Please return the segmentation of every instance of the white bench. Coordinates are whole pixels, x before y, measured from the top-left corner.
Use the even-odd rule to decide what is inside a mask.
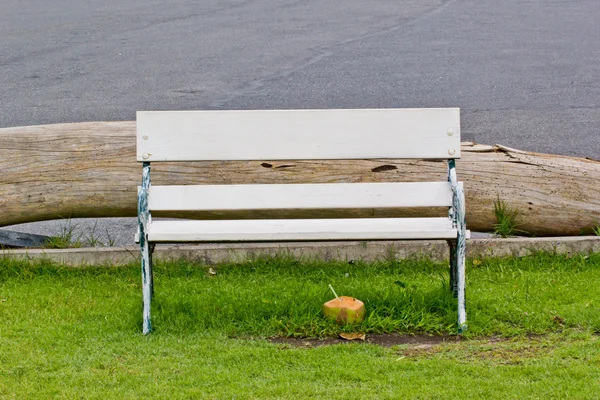
[[[465,208],[463,188],[456,176],[454,160],[460,157],[460,120],[458,108],[443,109],[283,110],[257,111],[195,111],[137,112],[137,161],[143,163],[142,184],[140,188],[138,205],[139,227],[138,235],[142,256],[143,308],[143,334],[151,332],[150,311],[153,289],[151,252],[154,243],[197,242],[364,240],[423,239],[447,239],[450,246],[450,285],[458,300],[458,328],[460,332],[466,327],[465,294],[465,245],[468,232],[465,227]],[[150,163],[167,161],[242,160],[250,161],[279,160],[373,159],[379,158],[408,159],[448,159],[448,178],[447,182],[389,183],[288,184],[152,186],[150,180]],[[400,207],[449,207],[449,215],[435,218],[268,219],[242,220],[168,220],[152,221],[151,211],[213,211],[298,209],[302,210],[402,208]]]

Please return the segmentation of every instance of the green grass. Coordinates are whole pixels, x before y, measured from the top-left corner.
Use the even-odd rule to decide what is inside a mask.
[[[404,346],[388,349],[370,345],[357,344],[307,349],[271,344],[261,338],[274,335],[303,336],[335,335],[341,331],[454,333],[457,303],[447,292],[447,266],[426,261],[381,262],[377,263],[299,262],[286,258],[260,260],[239,265],[214,265],[217,275],[210,277],[206,267],[184,263],[156,264],[154,316],[155,332],[147,337],[141,336],[141,287],[138,267],[77,269],[62,267],[45,262],[27,263],[0,259],[0,398],[235,398],[455,398],[467,396],[478,398],[594,398],[600,388],[600,291],[597,284],[600,273],[600,255],[570,257],[541,254],[521,259],[472,260],[468,264],[468,341],[422,349]],[[350,295],[365,301],[368,316],[362,326],[341,328],[322,319],[319,306],[331,298],[330,282],[340,295]],[[489,337],[508,338],[490,342]]]

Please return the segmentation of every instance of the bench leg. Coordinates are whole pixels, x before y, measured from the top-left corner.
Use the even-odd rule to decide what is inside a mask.
[[[152,256],[155,248],[155,244],[151,243],[150,245],[149,243],[149,253],[150,281],[150,296],[151,300],[153,299],[154,295],[154,283],[153,272],[152,268],[153,264]]]
[[[151,332],[151,317],[150,310],[151,312],[152,289],[152,279],[153,281],[152,272],[152,261],[150,248],[146,237],[140,237],[142,268],[142,283],[143,305],[143,334],[147,334]]]
[[[465,211],[464,192],[462,186],[458,185],[455,187],[454,202],[454,208],[457,231],[457,238],[453,256],[454,262],[456,293],[458,304],[458,332],[461,333],[467,329],[466,320],[466,293],[465,295],[466,283],[465,258],[466,254],[466,230]]]
[[[466,233],[466,212],[464,190],[462,186],[457,180],[455,165],[455,160],[451,158],[448,162],[448,181],[451,183],[453,192],[453,204],[450,212],[450,216],[457,231],[456,245],[450,245],[451,255],[450,254],[451,276],[452,286],[458,301],[458,332],[461,333],[467,329],[466,320],[466,296],[465,292],[466,280],[465,273]]]
[[[449,258],[450,270],[449,287],[453,294],[456,299],[458,292],[457,281],[456,276],[457,278],[457,262],[456,245],[455,241],[448,241],[450,256]]]
[[[454,253],[455,267],[455,284],[456,289],[455,293],[458,301],[458,332],[462,334],[467,327],[466,322],[466,299],[465,288],[466,284],[465,263],[465,259],[466,241],[464,236],[459,233],[459,237],[457,241],[456,249]]]
[[[142,294],[143,296],[143,334],[147,334],[151,332],[151,304],[153,287],[152,260],[152,251],[150,243],[148,241],[148,233],[147,228],[150,218],[150,213],[148,209],[148,191],[150,184],[150,163],[143,163],[142,184],[138,197],[138,212],[139,234],[139,240],[141,251]]]

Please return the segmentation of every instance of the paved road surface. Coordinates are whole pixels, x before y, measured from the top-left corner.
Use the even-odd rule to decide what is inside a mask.
[[[369,1],[347,0],[144,0],[52,0],[3,0],[0,21],[0,127],[91,120],[131,120],[138,109],[305,108],[388,107],[462,107],[463,138],[484,143],[498,143],[528,150],[600,158],[600,0],[377,0]],[[96,227],[98,232],[107,229],[120,241],[129,237],[133,222],[117,223],[111,220]],[[44,233],[56,232],[56,223],[25,227]]]

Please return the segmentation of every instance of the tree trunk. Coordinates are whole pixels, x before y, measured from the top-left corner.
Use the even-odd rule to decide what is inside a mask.
[[[59,218],[136,216],[137,188],[141,181],[141,165],[135,161],[135,122],[90,122],[0,129],[0,226]],[[577,235],[591,232],[600,222],[600,162],[588,159],[525,152],[504,147],[462,143],[463,158],[457,162],[458,179],[465,183],[468,228],[475,231],[492,231],[495,223],[494,202],[499,199],[512,209],[518,210],[517,219],[518,229],[539,236]],[[153,163],[152,168],[152,183],[157,184],[244,183],[293,183],[418,181],[447,179],[445,162],[414,160],[381,160],[326,161]],[[443,210],[351,210],[356,216],[400,216],[433,215]],[[302,217],[303,212],[268,214],[277,217]],[[196,214],[184,216],[216,218],[221,216],[214,213]],[[323,216],[341,216],[336,210],[322,212]],[[246,212],[238,212],[236,217],[250,217]],[[173,212],[162,216],[183,216]]]

